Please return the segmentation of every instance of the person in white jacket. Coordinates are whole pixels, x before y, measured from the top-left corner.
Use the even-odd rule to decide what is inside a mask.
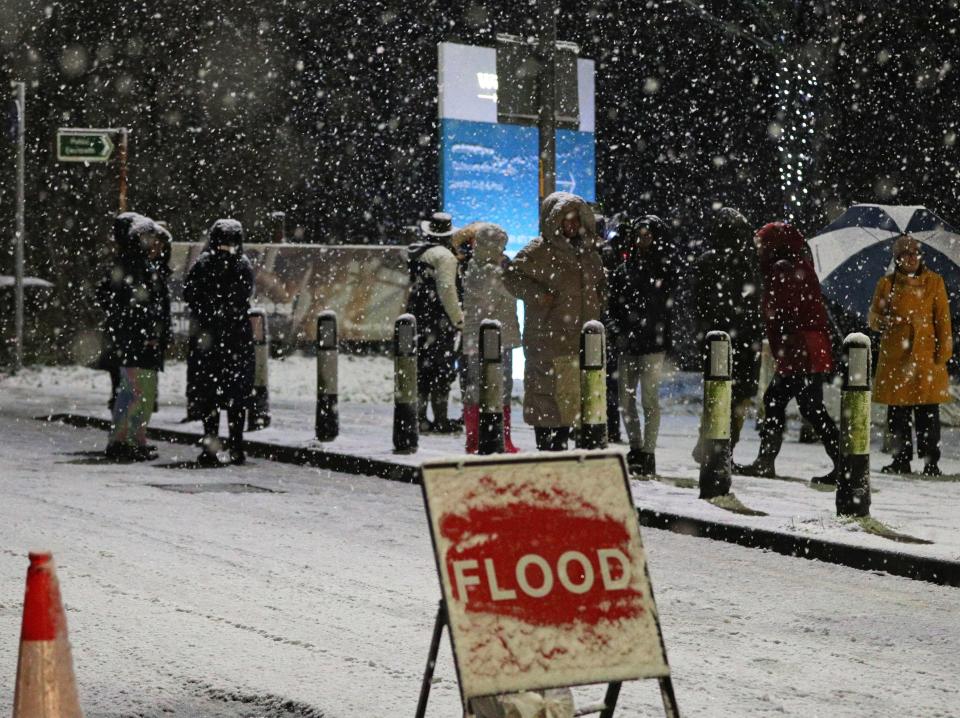
[[[479,429],[479,379],[480,375],[479,336],[481,322],[485,319],[495,319],[501,323],[501,336],[503,387],[504,451],[515,454],[518,450],[511,441],[512,350],[520,345],[521,338],[515,297],[506,287],[503,281],[503,268],[509,261],[504,252],[508,238],[507,233],[497,225],[485,222],[475,222],[457,231],[452,238],[453,248],[461,262],[464,322],[462,343],[463,367],[463,409],[467,453],[476,453],[478,449]]]
[[[424,241],[414,243],[408,247],[408,263],[411,285],[406,311],[416,316],[418,332],[418,411],[421,432],[459,433],[462,423],[448,419],[448,405],[450,388],[456,376],[456,336],[463,326],[463,314],[460,306],[457,285],[457,260],[448,245],[454,231],[451,215],[437,212],[429,219],[420,223]],[[427,405],[433,408],[433,421],[427,421]]]

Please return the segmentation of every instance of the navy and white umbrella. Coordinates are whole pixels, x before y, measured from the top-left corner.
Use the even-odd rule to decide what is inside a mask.
[[[907,232],[923,244],[923,262],[944,278],[951,306],[955,335],[960,317],[960,234],[944,220],[924,207],[869,204],[857,204],[852,206],[818,234],[809,240],[815,267],[826,299],[843,332],[861,331],[866,327],[867,315],[874,290],[880,278],[892,270],[892,244],[897,236]]]

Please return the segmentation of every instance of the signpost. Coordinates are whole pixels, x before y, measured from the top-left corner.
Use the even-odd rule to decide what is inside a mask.
[[[484,696],[595,683],[609,683],[603,705],[596,709],[603,718],[612,718],[622,680],[658,678],[667,716],[678,716],[671,680],[624,459],[620,452],[565,453],[550,458],[486,457],[424,463],[422,470],[424,495],[443,597],[437,619],[417,716],[424,716],[442,626],[449,628],[463,704]]]
[[[108,162],[112,156],[114,148],[113,135],[119,135],[119,211],[124,212],[127,208],[127,176],[128,130],[124,128],[60,128],[57,132],[57,161],[62,162]]]
[[[107,162],[112,155],[114,148],[110,135],[119,130],[103,129],[86,129],[60,128],[57,134],[57,160],[61,162]]]
[[[25,82],[13,82],[16,92],[16,123],[15,134],[17,146],[17,181],[15,248],[15,344],[14,372],[18,372],[23,367],[24,333],[24,287],[23,289],[25,254],[25,124],[26,105]]]

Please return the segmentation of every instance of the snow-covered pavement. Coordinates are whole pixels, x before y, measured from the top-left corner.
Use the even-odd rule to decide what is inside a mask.
[[[876,468],[889,459],[873,444],[872,516],[897,531],[930,543],[900,543],[864,532],[858,524],[837,519],[833,492],[814,489],[804,480],[827,471],[830,464],[820,445],[807,445],[788,439],[778,460],[778,471],[794,481],[735,477],[732,491],[747,506],[768,516],[742,516],[700,500],[696,486],[698,471],[689,454],[696,437],[698,405],[689,403],[699,389],[695,377],[677,375],[664,382],[664,412],[657,455],[658,472],[673,481],[634,481],[633,489],[638,506],[650,510],[861,547],[893,551],[950,561],[960,561],[960,429],[944,427],[944,480],[925,480],[918,476],[892,477],[880,474]],[[272,427],[248,436],[264,442],[316,448],[416,466],[421,460],[462,453],[462,437],[422,436],[419,453],[402,457],[392,453],[391,438],[392,364],[383,357],[341,357],[341,436],[325,445],[313,440],[315,365],[308,357],[298,356],[271,363]],[[104,402],[109,385],[105,373],[71,367],[29,372],[3,382],[8,400],[33,407],[34,414],[71,412],[108,418]],[[183,364],[173,363],[161,377],[161,412],[154,417],[153,426],[199,432],[199,424],[181,425],[185,379]],[[750,421],[735,457],[744,463],[756,455],[759,441]],[[521,423],[515,429],[516,444],[529,451],[535,447],[532,430]],[[798,427],[794,421],[790,431],[795,438]]]
[[[57,557],[82,698],[88,716],[385,716],[413,714],[439,591],[418,487],[262,461],[241,469],[196,471],[104,464],[82,453],[103,445],[100,432],[39,423],[4,400],[0,424],[0,636],[0,712],[10,711],[27,549],[49,546]],[[681,709],[690,716],[802,716],[956,716],[960,693],[955,677],[960,669],[960,602],[955,589],[766,553],[648,529],[644,534]],[[429,716],[457,716],[456,684],[447,641],[443,642]],[[654,716],[661,711],[655,682],[625,684],[618,716]],[[150,484],[198,485],[242,482],[278,493],[174,493]],[[161,445],[162,464],[193,455],[192,448]],[[581,701],[600,698],[601,688],[578,690]]]

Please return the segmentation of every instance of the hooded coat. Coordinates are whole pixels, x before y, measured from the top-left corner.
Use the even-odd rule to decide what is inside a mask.
[[[170,340],[170,297],[167,282],[169,271],[169,253],[154,262],[148,256],[144,244],[154,235],[160,235],[159,229],[152,220],[136,213],[122,213],[114,222],[115,259],[97,291],[97,301],[105,312],[104,329],[104,354],[100,366],[134,367],[144,369],[163,370],[165,352]]]
[[[767,336],[778,373],[785,376],[831,372],[833,367],[829,320],[820,285],[815,272],[809,248],[804,238],[794,226],[780,222],[766,224],[756,233],[759,238],[759,259],[763,288],[761,308]]]
[[[542,235],[525,246],[507,268],[504,275],[506,288],[525,303],[523,342],[525,352],[524,395],[524,420],[535,427],[567,427],[575,425],[579,411],[579,349],[581,328],[586,321],[599,319],[605,305],[607,293],[604,272],[595,237],[595,222],[593,211],[582,198],[564,192],[556,192],[546,198],[541,207]],[[576,212],[580,217],[581,231],[579,241],[571,241],[560,232],[563,218],[567,212]]]
[[[253,392],[255,361],[253,335],[248,314],[254,285],[253,266],[243,252],[243,229],[238,221],[220,218],[211,228],[207,245],[188,273],[184,284],[183,295],[190,308],[192,316],[190,346],[191,359],[196,367],[193,402],[202,415],[241,404],[245,406]],[[217,250],[222,245],[232,246],[233,252]]]
[[[698,321],[698,333],[703,336],[714,330],[725,331],[730,335],[733,354],[733,377],[738,394],[747,397],[755,396],[758,389],[759,364],[764,331],[760,308],[761,298],[761,280],[757,251],[752,242],[754,231],[746,217],[735,209],[724,207],[717,212],[711,231],[711,247],[697,258],[694,268],[694,295]]]
[[[634,238],[629,244],[620,243],[619,249],[621,260],[609,272],[609,293],[608,310],[610,325],[610,334],[616,337],[616,348],[621,353],[635,356],[666,352],[670,347],[670,330],[674,291],[678,282],[678,258],[669,243],[665,225],[659,220],[651,228],[655,236],[649,247],[641,253]],[[636,226],[630,231],[636,233]]]
[[[942,276],[922,266],[913,277],[897,271],[880,279],[877,285],[868,315],[870,328],[881,333],[873,397],[874,401],[889,405],[919,405],[949,402],[947,363],[953,352],[949,304]]]
[[[504,252],[508,239],[507,233],[499,226],[491,223],[476,222],[458,231],[465,233],[463,239],[471,247],[462,277],[464,325],[462,346],[464,354],[473,354],[479,352],[479,335],[481,322],[485,319],[494,319],[501,323],[501,345],[504,352],[520,345],[520,331],[516,308],[516,299],[504,284],[504,265],[507,261]]]

